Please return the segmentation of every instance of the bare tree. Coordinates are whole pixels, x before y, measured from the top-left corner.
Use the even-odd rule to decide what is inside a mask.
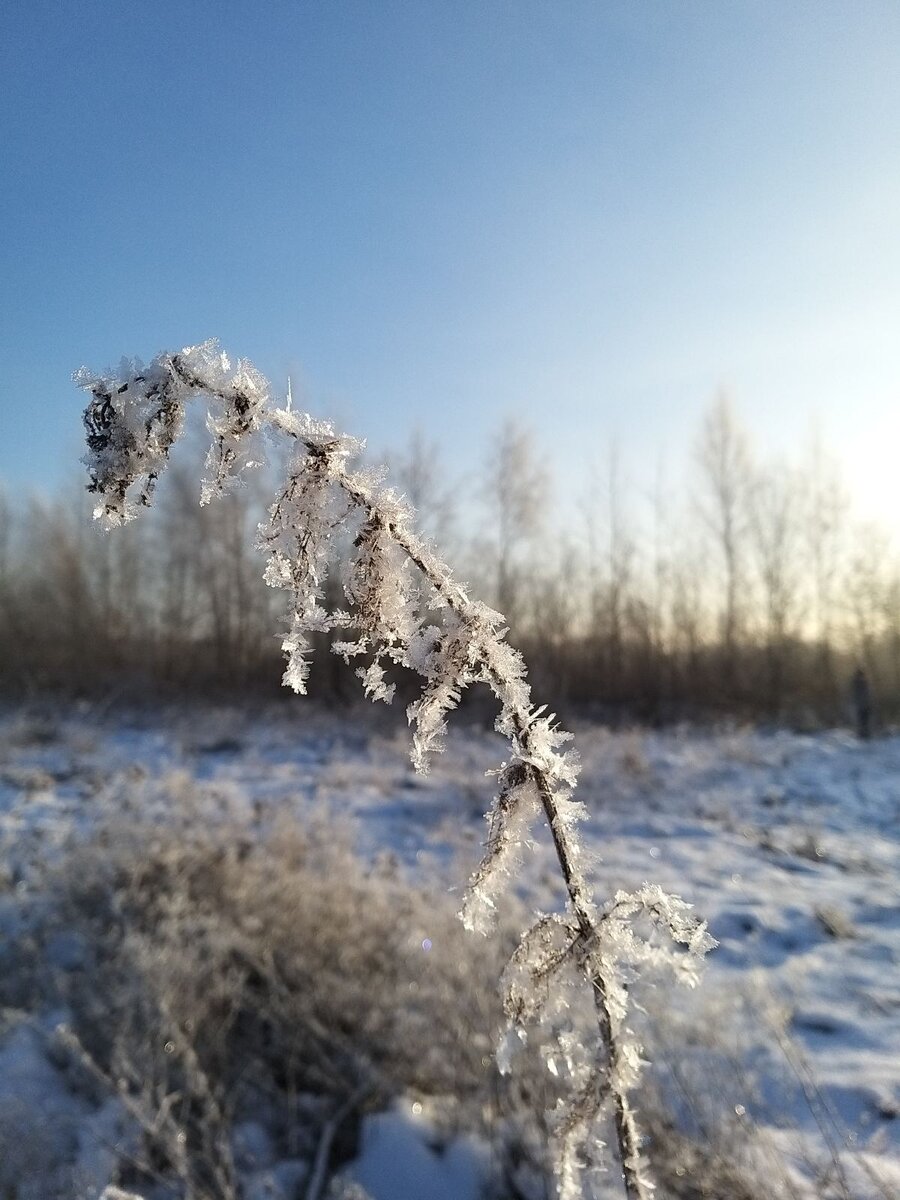
[[[814,643],[815,685],[821,697],[835,694],[838,683],[834,658],[834,648],[839,601],[840,578],[843,568],[849,500],[841,479],[837,464],[825,451],[820,431],[816,429],[812,443],[807,470],[806,506],[804,526],[804,539],[811,595],[811,634]]]
[[[557,702],[568,699],[573,680],[574,649],[577,643],[583,585],[581,559],[578,545],[563,532],[546,541],[541,569],[532,577],[526,598],[529,602],[529,624],[531,628],[527,648],[535,676],[548,688],[552,687]]]
[[[799,597],[796,554],[800,527],[800,496],[797,477],[787,466],[777,465],[756,470],[753,477],[749,508],[751,528],[762,588],[762,603],[768,671],[769,707],[777,713],[783,704],[789,630]]]
[[[199,544],[199,564],[198,585],[208,616],[210,638],[217,664],[228,660],[232,673],[239,678],[246,678],[254,647],[259,645],[264,633],[268,611],[265,601],[265,589],[260,586],[252,544],[253,534],[265,510],[261,499],[253,495],[255,481],[228,495],[220,505],[202,509],[202,538]]]
[[[446,546],[452,535],[456,517],[454,493],[446,481],[440,448],[437,442],[427,438],[419,427],[412,431],[403,450],[388,457],[399,489],[417,512],[422,530],[439,544]]]
[[[20,666],[22,661],[21,654],[24,632],[20,620],[21,602],[16,566],[16,549],[14,545],[14,532],[16,517],[12,504],[4,488],[0,485],[0,659],[10,664],[14,661],[13,646],[18,648]]]
[[[202,616],[198,576],[199,550],[202,540],[202,519],[205,514],[196,504],[197,488],[195,478],[187,464],[175,463],[170,471],[160,501],[161,511],[154,548],[156,563],[156,601],[159,629],[159,668],[165,680],[174,680],[180,675],[185,659],[202,632]]]
[[[549,501],[550,476],[545,461],[536,452],[531,432],[509,417],[492,440],[481,495],[488,514],[495,569],[495,602],[514,626],[521,611],[521,592],[524,585],[525,565],[523,561],[527,548],[533,544],[542,528]]]
[[[669,614],[673,552],[673,536],[675,525],[672,500],[666,489],[663,462],[658,461],[652,496],[652,561],[651,565],[652,619],[652,638],[656,653],[657,661],[661,662],[666,651]]]
[[[889,542],[885,531],[872,522],[860,522],[854,530],[852,538],[853,552],[847,564],[844,588],[845,611],[849,622],[849,640],[857,660],[865,666],[868,675],[877,684],[881,683],[878,649],[888,631],[885,618],[890,609],[891,584]]]
[[[626,514],[618,446],[612,442],[609,447],[605,472],[593,471],[587,502],[589,570],[589,605],[592,637],[608,695],[615,700],[622,700],[625,665],[625,625],[636,552],[636,544]]]
[[[702,655],[710,622],[704,589],[703,557],[695,544],[683,538],[672,568],[672,670],[679,680],[682,697],[692,692],[696,695],[703,690],[705,681],[702,669]]]
[[[705,417],[698,447],[698,460],[702,472],[705,494],[700,510],[713,537],[720,556],[723,574],[723,595],[720,624],[725,681],[732,692],[736,682],[737,658],[742,630],[742,622],[746,607],[742,593],[745,577],[744,537],[747,527],[748,484],[751,459],[748,441],[725,392],[720,392]]]
[[[888,567],[888,573],[882,593],[882,619],[885,632],[886,646],[886,658],[889,665],[894,694],[900,692],[900,570],[897,565],[896,558],[892,557]]]
[[[657,465],[652,488],[639,498],[646,504],[645,521],[642,526],[627,522],[627,530],[636,530],[632,541],[629,533],[633,561],[629,563],[625,610],[627,641],[625,649],[625,671],[627,695],[639,705],[639,712],[645,717],[660,718],[667,700],[672,698],[674,654],[673,585],[677,543],[678,522],[673,496],[666,490],[661,461]],[[630,516],[634,509],[629,505],[623,510]]]

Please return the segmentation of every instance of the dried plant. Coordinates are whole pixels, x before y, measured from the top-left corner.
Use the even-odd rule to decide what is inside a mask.
[[[155,486],[182,429],[187,402],[201,393],[215,404],[207,422],[213,438],[199,500],[203,505],[241,483],[244,473],[263,462],[265,438],[281,436],[294,443],[285,481],[259,531],[259,547],[266,555],[265,582],[289,593],[290,615],[282,646],[287,657],[284,684],[304,693],[313,634],[346,632],[331,648],[348,662],[359,659],[358,675],[369,698],[391,702],[396,687],[389,674],[402,667],[422,677],[421,693],[406,710],[413,729],[412,764],[426,772],[430,754],[441,749],[448,716],[469,684],[486,683],[500,707],[494,727],[510,743],[509,758],[499,766],[485,855],[470,884],[461,914],[467,927],[484,933],[490,928],[498,894],[516,861],[516,851],[541,813],[550,832],[566,893],[565,911],[539,917],[523,936],[504,976],[504,1007],[510,1028],[499,1052],[501,1068],[536,1025],[551,1044],[545,1055],[548,1068],[566,1082],[566,1095],[551,1117],[556,1141],[555,1163],[561,1200],[574,1200],[582,1194],[582,1170],[599,1165],[598,1121],[611,1115],[625,1192],[629,1200],[647,1200],[650,1191],[636,1114],[630,1100],[641,1066],[640,1048],[628,1025],[629,983],[643,968],[664,966],[690,985],[712,940],[684,902],[650,885],[598,904],[588,882],[576,829],[585,809],[573,796],[580,764],[553,715],[532,704],[523,658],[507,643],[504,617],[469,596],[433,548],[414,531],[412,509],[384,480],[384,471],[353,468],[362,443],[305,414],[274,406],[267,381],[245,360],[232,367],[213,341],[143,364],[125,359],[116,375],[79,372],[75,380],[93,394],[85,412],[91,492],[98,498],[94,514],[107,528],[124,524],[151,502]],[[566,1017],[572,982],[577,977],[591,998],[598,1036],[586,1047]],[[338,565],[348,608],[326,607],[326,572]],[[654,927],[669,937],[654,941]]]

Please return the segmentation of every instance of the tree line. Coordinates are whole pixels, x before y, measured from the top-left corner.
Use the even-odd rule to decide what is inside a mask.
[[[585,710],[609,720],[671,721],[726,715],[810,725],[840,721],[846,716],[849,675],[860,664],[869,678],[881,720],[893,720],[900,710],[900,563],[887,527],[857,519],[835,459],[815,440],[799,462],[761,461],[728,398],[720,394],[708,408],[697,434],[687,482],[675,490],[660,480],[649,497],[629,486],[614,447],[587,471],[576,495],[562,495],[552,476],[550,456],[528,429],[510,419],[495,432],[474,480],[454,481],[437,445],[418,432],[391,459],[392,477],[418,510],[423,527],[476,592],[508,616],[513,641],[525,650],[537,689],[563,711]],[[196,453],[190,450],[162,485],[155,512],[108,539],[90,523],[90,500],[79,481],[54,494],[21,501],[0,491],[0,683],[9,694],[60,688],[72,693],[250,689],[275,692],[279,676],[281,597],[264,585],[253,541],[268,490],[262,478],[206,509],[198,507]],[[313,667],[315,692],[338,703],[357,694],[346,667],[322,646]]]

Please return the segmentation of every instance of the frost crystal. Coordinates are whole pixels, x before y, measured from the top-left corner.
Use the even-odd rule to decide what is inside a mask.
[[[583,1165],[598,1162],[597,1119],[611,1111],[625,1188],[630,1200],[646,1200],[650,1193],[629,1095],[642,1068],[640,1049],[627,1026],[629,981],[639,969],[665,967],[689,985],[695,982],[700,960],[713,942],[683,902],[648,884],[598,910],[586,878],[577,833],[585,808],[573,798],[580,762],[552,714],[533,706],[522,655],[507,643],[504,617],[469,597],[431,547],[415,533],[410,505],[383,483],[383,472],[353,468],[363,443],[289,407],[273,408],[267,381],[245,360],[233,367],[214,341],[154,359],[151,365],[124,359],[118,372],[100,376],[80,371],[75,380],[92,395],[84,415],[90,490],[98,499],[94,514],[106,528],[127,522],[151,502],[155,484],[183,427],[186,402],[201,393],[213,404],[206,422],[212,437],[201,494],[203,505],[241,483],[244,473],[261,464],[265,435],[289,438],[295,447],[282,485],[259,531],[258,546],[266,554],[265,582],[289,593],[290,612],[282,643],[287,663],[282,681],[297,692],[305,692],[313,635],[329,635],[332,653],[361,662],[356,671],[369,698],[390,702],[395,692],[391,669],[404,668],[422,677],[422,690],[406,711],[413,729],[411,758],[417,770],[426,772],[431,754],[441,749],[448,716],[472,683],[486,683],[499,705],[495,728],[509,743],[509,759],[499,767],[484,856],[472,880],[460,914],[469,928],[485,932],[494,920],[499,895],[540,817],[548,825],[567,893],[566,913],[541,916],[524,934],[504,974],[504,1004],[509,1026],[497,1054],[503,1070],[534,1027],[547,1069],[566,1089],[551,1116],[561,1200],[580,1198]],[[574,989],[587,987],[596,1015],[596,1037],[587,1041],[572,1026],[569,1001]],[[338,564],[347,610],[328,607],[325,587],[329,571]],[[676,950],[638,932],[648,921],[683,949]]]

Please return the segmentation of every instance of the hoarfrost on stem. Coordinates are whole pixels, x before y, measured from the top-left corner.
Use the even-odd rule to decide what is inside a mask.
[[[523,657],[507,641],[503,616],[469,596],[431,545],[415,532],[410,504],[384,483],[384,472],[354,468],[363,443],[302,412],[273,406],[268,382],[244,359],[234,366],[212,341],[156,358],[147,368],[137,360],[123,360],[117,373],[77,372],[76,382],[92,394],[84,416],[90,491],[98,498],[93,514],[107,529],[128,522],[152,502],[154,487],[183,428],[186,403],[201,393],[213,404],[206,422],[212,438],[199,500],[203,505],[241,483],[244,474],[262,463],[265,437],[281,436],[295,445],[283,483],[259,530],[258,545],[266,556],[265,582],[288,593],[291,607],[282,645],[286,658],[284,684],[305,693],[312,634],[346,631],[330,648],[347,661],[362,659],[356,671],[369,698],[391,703],[396,690],[390,671],[402,667],[422,677],[421,692],[406,710],[413,731],[411,757],[416,770],[427,771],[431,754],[442,749],[447,719],[471,683],[486,683],[499,704],[495,728],[509,743],[509,757],[495,772],[497,782],[483,859],[474,874],[460,914],[468,928],[486,933],[492,925],[500,893],[541,814],[549,828],[566,893],[565,913],[540,916],[523,935],[503,978],[507,1027],[497,1057],[504,1069],[535,1026],[543,1036],[543,1056],[548,1069],[567,1089],[552,1114],[559,1193],[563,1200],[579,1197],[583,1167],[599,1163],[598,1118],[611,1115],[624,1188],[629,1200],[645,1200],[651,1194],[630,1096],[641,1070],[641,1052],[628,1026],[628,983],[636,970],[665,966],[690,985],[712,940],[683,902],[650,885],[598,907],[587,881],[577,833],[585,809],[573,796],[580,766],[569,735],[543,707],[533,707]],[[574,988],[588,988],[596,1016],[596,1036],[586,1042],[571,1025],[568,1000]],[[328,572],[337,566],[347,608],[328,608],[325,588]],[[639,933],[640,921],[650,921],[684,951]]]

